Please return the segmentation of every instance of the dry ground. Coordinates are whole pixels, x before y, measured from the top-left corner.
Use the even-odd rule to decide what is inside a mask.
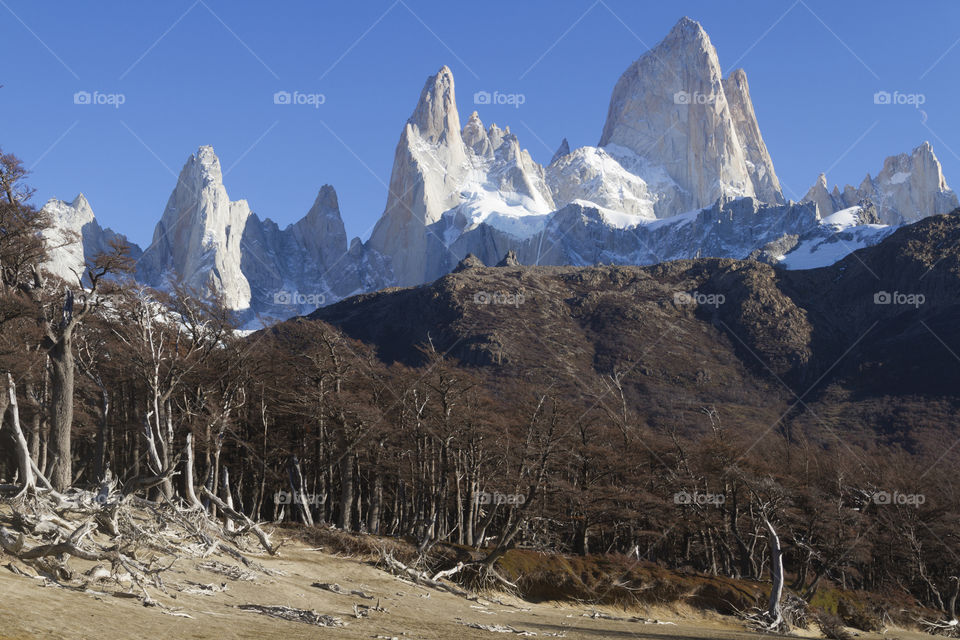
[[[719,639],[763,638],[732,619],[695,612],[671,611],[646,611],[626,612],[600,608],[603,612],[624,618],[637,615],[676,623],[667,625],[589,618],[595,608],[569,604],[531,604],[506,596],[473,602],[454,595],[406,583],[361,560],[333,556],[292,541],[283,546],[279,557],[260,556],[255,559],[276,575],[256,574],[256,581],[236,580],[196,568],[197,559],[181,559],[163,577],[170,595],[156,594],[156,599],[186,617],[178,617],[158,607],[145,607],[137,600],[111,595],[117,588],[105,588],[102,594],[69,590],[15,574],[0,565],[0,640],[15,640],[39,638],[109,640],[149,638],[153,640],[186,639],[282,638],[289,640],[308,638],[489,639],[514,635],[470,628],[464,624],[505,625],[543,637],[565,637],[571,640],[608,638]],[[283,605],[341,617],[347,625],[339,628],[321,628],[303,623],[277,619],[237,608],[244,604]],[[314,582],[336,583],[347,590],[360,590],[375,597],[373,601],[350,595],[340,595],[311,586]],[[176,587],[190,582],[227,587],[208,596],[178,592]],[[374,605],[378,602],[387,612],[373,612],[363,619],[354,618],[354,604]],[[885,635],[905,640],[929,636],[900,630]],[[70,567],[83,570],[88,567],[74,559]],[[230,557],[218,557],[223,564],[237,564]],[[881,634],[861,634],[862,639],[881,638]],[[0,553],[3,566],[11,560]]]

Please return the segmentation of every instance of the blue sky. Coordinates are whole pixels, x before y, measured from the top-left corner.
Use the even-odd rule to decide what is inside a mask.
[[[800,199],[821,170],[831,183],[859,183],[867,172],[878,173],[883,159],[930,139],[950,181],[960,184],[960,125],[957,120],[960,2],[712,1],[691,2],[491,0],[480,3],[404,0],[354,2],[210,0],[135,2],[128,0],[0,0],[0,35],[10,56],[0,77],[0,146],[31,165],[38,204],[53,196],[68,199],[83,191],[101,221],[146,246],[185,159],[200,145],[213,145],[221,160],[230,199],[247,199],[255,212],[285,225],[305,215],[323,183],[336,186],[348,235],[366,238],[383,209],[395,145],[426,78],[445,63],[453,69],[462,120],[474,109],[473,94],[481,90],[523,94],[525,104],[476,106],[485,124],[509,125],[536,160],[546,163],[564,136],[573,147],[598,143],[613,85],[631,62],[657,43],[683,14],[702,22],[718,50],[723,69],[746,68],[759,122],[787,196]],[[275,105],[276,91],[323,94],[323,105]],[[923,105],[873,103],[877,90],[922,95]],[[76,105],[77,91],[123,96],[123,105]]]

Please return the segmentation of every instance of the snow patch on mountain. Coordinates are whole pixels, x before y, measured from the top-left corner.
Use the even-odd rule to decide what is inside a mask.
[[[778,264],[789,269],[810,269],[828,266],[856,250],[877,244],[895,230],[897,226],[879,224],[873,205],[866,206],[858,205],[841,210],[821,219],[817,228],[801,236],[794,247],[784,255],[779,257]]]

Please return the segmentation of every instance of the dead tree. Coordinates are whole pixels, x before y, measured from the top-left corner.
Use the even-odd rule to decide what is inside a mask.
[[[19,408],[16,395],[16,387],[12,376],[8,371],[7,375],[8,407],[11,417],[10,423],[14,432],[14,439],[16,444],[19,473],[23,488],[18,496],[32,495],[36,494],[36,482],[32,467],[32,463],[27,442],[22,431],[20,423]],[[2,426],[2,414],[0,414],[0,426]]]
[[[190,507],[203,510],[203,506],[197,497],[194,486],[194,458],[193,437],[193,433],[187,433],[186,437],[184,471],[184,492],[186,500]]]
[[[770,621],[768,626],[772,629],[779,627],[783,621],[783,616],[781,606],[781,600],[784,583],[783,554],[780,540],[773,525],[765,514],[763,520],[767,529],[770,552],[771,590],[768,606],[767,615]]]

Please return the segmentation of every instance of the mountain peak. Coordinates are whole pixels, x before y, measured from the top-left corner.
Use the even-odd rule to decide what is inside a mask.
[[[313,207],[318,208],[339,210],[338,198],[334,187],[329,184],[324,184],[319,191]]]
[[[77,209],[91,209],[90,205],[84,194],[81,192],[77,194],[77,195],[72,202],[69,203],[70,207]]]
[[[212,146],[208,145],[201,145],[198,149],[195,155],[196,161],[200,163],[204,167],[220,169],[220,161]]]
[[[925,157],[929,157],[935,160],[937,160],[930,142],[925,140],[919,145],[913,149],[911,154],[914,158]]]
[[[445,64],[436,74],[428,78],[423,88],[417,105],[408,122],[416,127],[420,135],[428,142],[435,144],[446,140],[451,132],[460,132],[460,124],[456,104],[453,73]]]
[[[570,154],[570,148],[568,140],[564,137],[560,145],[555,153],[551,159],[549,164],[554,164],[558,160],[563,157]]]
[[[684,16],[676,23],[664,40],[674,42],[678,41],[708,43],[710,42],[708,35],[700,23],[686,16]]]
[[[746,71],[742,68],[737,68],[730,72],[727,77],[729,81],[730,80],[745,85],[747,82],[747,76]]]
[[[708,207],[722,195],[759,197],[766,201],[783,202],[767,150],[763,144],[743,74],[734,74],[725,82],[716,51],[700,24],[688,18],[680,20],[662,41],[639,58],[622,74],[613,91],[599,146],[615,145],[626,148],[664,169],[669,177],[689,195],[680,210]]]
[[[164,286],[173,275],[200,291],[212,290],[222,293],[227,306],[232,309],[246,309],[250,303],[250,287],[240,268],[241,239],[250,211],[245,201],[231,202],[223,183],[220,162],[211,146],[201,146],[185,163],[154,232],[153,240],[138,263],[138,277],[152,286]]]
[[[847,184],[842,193],[836,185],[831,193],[827,194],[825,177],[822,173],[803,200],[817,202],[822,215],[828,215],[838,210],[869,202],[876,205],[876,216],[882,224],[896,225],[914,222],[924,217],[951,212],[958,207],[958,197],[946,184],[941,165],[928,141],[924,141],[910,152],[890,156],[885,159],[881,170],[874,179],[869,172],[857,188]]]

